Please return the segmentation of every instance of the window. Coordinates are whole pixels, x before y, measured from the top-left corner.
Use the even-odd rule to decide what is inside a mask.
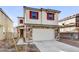
[[[23,20],[20,20],[20,24],[23,24]]]
[[[47,19],[50,20],[54,20],[54,14],[52,13],[47,13]]]
[[[30,11],[30,19],[38,19],[38,12]]]

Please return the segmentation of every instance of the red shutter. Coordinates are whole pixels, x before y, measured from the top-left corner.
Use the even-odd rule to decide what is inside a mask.
[[[48,19],[48,12],[47,14],[47,21]]]
[[[38,11],[37,13],[37,20],[38,18]]]
[[[30,11],[29,13],[29,17],[31,20],[32,16],[32,11]]]
[[[55,18],[54,19],[55,15],[56,14],[53,14],[53,21]]]

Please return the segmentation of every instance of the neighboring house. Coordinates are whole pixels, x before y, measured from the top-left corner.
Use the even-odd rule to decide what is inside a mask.
[[[23,37],[24,37],[24,17],[18,17],[18,25],[16,30],[18,35],[20,38]]]
[[[13,24],[12,20],[8,17],[4,11],[0,8],[0,40],[9,39],[13,38],[12,37],[13,29]]]
[[[79,14],[75,14],[71,16],[69,16],[59,21],[59,25],[61,26],[60,30],[61,36],[62,38],[73,39],[79,39]]]
[[[28,7],[24,6],[24,18],[22,17],[18,17],[19,19],[19,23],[20,23],[18,27],[19,28],[18,31],[20,34],[19,35],[20,37],[24,37],[25,39],[28,38],[30,40],[38,41],[45,40],[55,40],[55,38],[56,40],[55,35],[57,35],[58,25],[58,20],[60,11],[51,9],[46,9],[42,8],[40,9]]]

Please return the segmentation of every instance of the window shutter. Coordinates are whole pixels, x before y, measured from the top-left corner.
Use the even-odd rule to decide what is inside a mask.
[[[30,20],[32,17],[32,11],[30,11],[29,16]]]
[[[47,21],[48,19],[48,12],[47,14]]]
[[[56,15],[52,14],[53,17],[52,18],[54,21],[54,16]]]
[[[38,18],[38,11],[37,13],[37,20]]]

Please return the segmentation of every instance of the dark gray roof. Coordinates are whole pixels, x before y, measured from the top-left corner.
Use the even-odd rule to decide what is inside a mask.
[[[0,11],[7,17],[8,17],[11,22],[13,22],[9,16],[1,9],[3,8],[0,8]]]
[[[40,8],[34,8],[25,6],[23,7],[29,9],[34,10],[38,10],[42,11],[40,10],[49,11],[57,13],[60,13],[61,11],[56,10],[52,9],[48,9],[42,8],[38,9]]]
[[[78,16],[79,18],[79,13],[72,15],[59,20],[59,22],[67,20],[74,18],[76,18]]]

